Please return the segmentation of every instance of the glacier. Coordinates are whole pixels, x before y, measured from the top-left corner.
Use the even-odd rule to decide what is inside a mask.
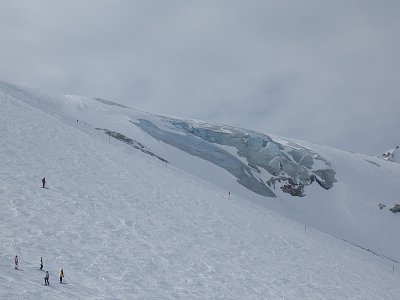
[[[267,135],[252,131],[227,126],[215,125],[207,123],[198,123],[167,118],[162,118],[162,122],[169,128],[174,130],[166,130],[158,127],[148,120],[140,119],[136,122],[131,122],[153,137],[177,148],[191,155],[199,157],[223,168],[236,177],[239,184],[258,194],[269,197],[277,197],[270,187],[275,188],[275,182],[284,183],[281,188],[295,196],[304,196],[303,187],[316,182],[325,189],[331,189],[335,181],[335,172],[330,166],[329,162],[313,151],[294,143],[288,143],[284,146]],[[228,146],[234,148],[237,155],[235,156],[222,148],[218,145]],[[292,193],[294,185],[301,187],[301,193]],[[267,171],[268,177],[261,173],[260,167]],[[237,156],[244,158],[245,162],[241,161]],[[319,163],[313,163],[316,159]]]

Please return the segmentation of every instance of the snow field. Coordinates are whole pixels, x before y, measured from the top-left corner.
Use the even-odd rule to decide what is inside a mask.
[[[399,274],[392,272],[392,263],[341,241],[309,228],[305,231],[303,225],[286,219],[253,202],[232,194],[229,200],[226,191],[144,154],[116,141],[108,144],[108,137],[86,126],[59,118],[3,94],[0,98],[0,155],[1,161],[0,184],[0,298],[9,299],[396,299],[400,293]],[[44,256],[44,269],[50,272],[50,287],[43,286],[44,272],[39,271],[40,256]],[[66,285],[58,285],[58,272],[64,268]],[[18,254],[21,271],[13,270],[13,257]],[[40,188],[43,175],[47,178],[49,190]]]

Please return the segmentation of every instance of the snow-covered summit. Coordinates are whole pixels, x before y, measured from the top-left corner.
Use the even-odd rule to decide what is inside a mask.
[[[87,97],[53,95],[0,82],[0,206],[0,299],[130,299],[205,299],[394,299],[400,294],[398,266],[393,260],[399,260],[399,216],[376,206],[381,202],[391,207],[397,196],[396,187],[400,186],[399,165],[366,156],[254,132],[246,142],[245,129],[167,117],[137,111],[106,100]],[[247,142],[251,146],[251,136],[262,137],[267,143],[261,153],[266,157],[272,153],[294,161],[312,175],[317,170],[334,170],[334,180],[328,190],[316,182],[304,186],[304,197],[294,197],[277,186],[265,184],[267,179],[279,176],[261,168],[257,161],[257,152],[238,152]],[[251,169],[249,175],[261,180],[277,197],[267,197],[238,182],[238,177],[228,170],[236,159]],[[204,154],[204,147],[217,146],[234,157],[225,161],[225,154],[218,163],[191,152],[194,148],[192,143],[198,143],[200,152]],[[44,259],[44,269],[50,272],[50,287],[43,286],[43,273],[38,269],[41,255]],[[305,160],[289,153],[296,147],[311,155]],[[57,274],[63,267],[66,285],[56,284]],[[22,271],[14,271],[12,258],[18,254]],[[141,126],[146,121],[157,127],[157,135]],[[48,189],[40,189],[42,176],[47,177]],[[344,239],[371,251],[365,251],[339,239]],[[173,141],[165,138],[166,132],[173,133]],[[340,238],[332,238],[321,231]]]
[[[276,197],[275,189],[279,189],[294,196],[305,196],[305,187],[314,183],[327,190],[333,187],[335,180],[335,172],[331,167],[329,161],[311,149],[289,141],[278,141],[265,134],[236,127],[207,123],[199,121],[178,119],[164,116],[141,112],[108,100],[87,97],[51,95],[28,89],[19,88],[0,81],[0,90],[14,96],[53,111],[57,109],[59,113],[82,119],[107,133],[111,130],[116,134],[123,135],[114,128],[109,115],[114,115],[112,122],[129,121],[124,127],[130,127],[134,124],[152,137],[185,152],[190,155],[198,157],[224,169],[235,177],[238,183],[253,192],[263,196]],[[106,114],[108,122],[99,122],[100,116],[104,117]],[[126,132],[127,128],[118,127],[121,131]],[[93,118],[93,113],[99,114],[97,119]],[[129,139],[131,132],[125,137]],[[117,120],[120,116],[122,120]]]

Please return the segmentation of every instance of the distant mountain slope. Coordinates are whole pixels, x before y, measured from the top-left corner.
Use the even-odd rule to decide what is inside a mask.
[[[0,176],[1,218],[3,226],[0,235],[0,298],[39,298],[43,296],[67,298],[191,298],[260,298],[355,299],[394,299],[399,293],[397,272],[393,275],[391,262],[318,233],[309,227],[315,228],[399,261],[399,215],[388,210],[397,200],[400,183],[400,166],[376,158],[303,142],[252,132],[242,129],[190,120],[183,120],[141,112],[108,101],[85,97],[52,95],[0,82],[0,108],[1,126],[0,155],[2,162]],[[59,268],[64,267],[67,285],[45,290],[40,284],[43,276],[37,270],[40,255],[45,257],[45,268],[50,269],[53,283]],[[290,179],[278,181],[279,176],[296,178],[295,188],[303,184],[303,197],[294,197],[281,189]],[[18,252],[23,272],[15,272],[12,268],[12,257]],[[234,169],[230,172],[232,161],[240,167],[245,177],[237,177]],[[254,192],[255,181],[259,183],[270,195]],[[48,177],[49,190],[40,189],[40,178]],[[270,208],[299,223],[295,223],[266,210]],[[288,172],[292,170],[308,171],[308,176]],[[144,127],[150,124],[158,128],[155,132]],[[379,202],[388,205],[383,211],[378,208]],[[270,160],[264,169],[264,158],[270,156]],[[210,148],[214,153],[212,158],[206,156]],[[332,170],[325,174],[318,174],[318,170]],[[313,174],[320,182],[309,180]],[[251,151],[240,149],[247,144]],[[308,224],[306,233],[302,224]],[[284,167],[285,162],[293,168]]]

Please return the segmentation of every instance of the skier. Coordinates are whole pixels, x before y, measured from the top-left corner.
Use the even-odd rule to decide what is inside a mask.
[[[43,178],[42,181],[42,188],[45,188],[46,181],[44,176]]]
[[[18,269],[18,256],[16,255],[14,259],[15,265],[15,269]]]
[[[62,268],[59,275],[60,279],[60,285],[62,282],[62,278],[63,280],[64,274],[63,270]]]
[[[42,258],[41,256],[40,263],[40,270],[44,269],[43,268],[43,263]]]
[[[44,278],[45,280],[45,285],[49,285],[49,274],[47,270]]]

